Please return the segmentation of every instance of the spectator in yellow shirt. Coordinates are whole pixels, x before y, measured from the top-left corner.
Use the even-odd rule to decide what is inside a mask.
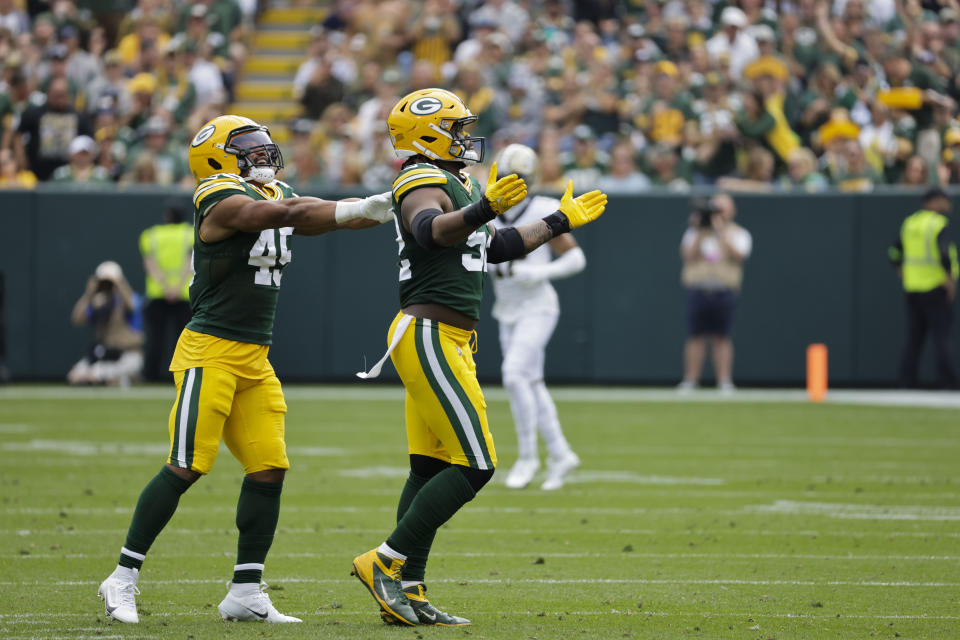
[[[148,381],[159,381],[169,379],[168,366],[178,337],[191,316],[189,297],[189,285],[192,279],[191,261],[194,233],[192,225],[184,221],[186,211],[179,203],[169,203],[164,213],[164,223],[150,227],[142,232],[139,243],[146,274],[145,336],[146,340],[144,376]]]

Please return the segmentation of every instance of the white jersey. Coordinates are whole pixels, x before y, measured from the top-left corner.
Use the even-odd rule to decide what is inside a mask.
[[[492,316],[500,322],[514,322],[523,316],[535,313],[559,314],[559,304],[556,291],[547,279],[531,283],[518,281],[510,276],[510,268],[514,261],[497,264],[490,264],[488,268],[493,280],[495,299],[492,310]],[[557,211],[560,206],[560,200],[542,196],[534,196],[495,218],[491,223],[497,228],[520,226],[534,222]],[[545,243],[519,260],[524,260],[529,264],[544,265],[553,261],[549,243]]]

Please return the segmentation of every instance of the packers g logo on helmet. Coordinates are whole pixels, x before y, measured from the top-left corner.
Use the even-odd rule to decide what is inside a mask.
[[[428,115],[440,110],[443,106],[441,101],[434,97],[424,97],[413,101],[410,105],[410,112],[416,115]]]
[[[191,144],[193,148],[198,146],[211,137],[216,130],[216,125],[212,124],[208,124],[199,131],[194,138]]]
[[[197,181],[215,174],[224,173],[240,175],[245,171],[258,173],[260,178],[273,179],[269,175],[283,168],[283,159],[279,147],[273,142],[267,128],[246,117],[231,115],[224,115],[216,118],[205,124],[192,139],[188,155],[190,169]]]
[[[416,155],[422,155],[431,159],[479,163],[483,159],[485,144],[484,137],[465,137],[463,129],[477,120],[460,98],[451,92],[441,89],[431,88],[413,92],[402,98],[393,108],[387,119],[388,128],[393,146],[398,157],[404,158]]]

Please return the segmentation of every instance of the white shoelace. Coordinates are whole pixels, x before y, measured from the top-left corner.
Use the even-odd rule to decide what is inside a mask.
[[[129,606],[135,608],[136,606],[135,596],[140,595],[140,591],[137,585],[131,582],[122,582],[117,588],[118,599],[121,606]]]

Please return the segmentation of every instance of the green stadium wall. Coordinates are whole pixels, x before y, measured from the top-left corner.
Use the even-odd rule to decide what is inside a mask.
[[[806,345],[821,341],[829,346],[831,383],[846,386],[893,385],[905,326],[902,293],[885,253],[905,215],[918,208],[918,193],[897,192],[863,195],[737,196],[738,221],[754,235],[754,251],[746,266],[744,285],[734,329],[736,349],[735,377],[739,385],[799,385],[804,381]],[[613,197],[602,220],[576,232],[589,262],[584,273],[556,283],[562,306],[561,320],[548,350],[547,378],[556,383],[664,384],[680,380],[685,320],[678,245],[687,222],[690,198],[673,195]],[[0,266],[6,277],[6,324],[9,366],[16,380],[60,379],[90,345],[90,329],[72,327],[68,315],[96,265],[107,258],[120,262],[133,286],[142,292],[144,274],[137,244],[140,231],[158,222],[172,191],[71,191],[48,188],[34,192],[3,192],[0,210],[6,240]],[[389,224],[373,230],[340,232],[316,238],[298,237],[292,241],[294,260],[284,274],[271,359],[281,379],[289,381],[342,381],[378,359],[386,347],[386,329],[397,310],[395,230]],[[499,380],[500,354],[496,322],[489,315],[492,292],[487,291],[479,332],[478,372],[483,381]],[[924,374],[932,380],[932,357],[924,353]],[[382,379],[396,380],[391,366]]]

